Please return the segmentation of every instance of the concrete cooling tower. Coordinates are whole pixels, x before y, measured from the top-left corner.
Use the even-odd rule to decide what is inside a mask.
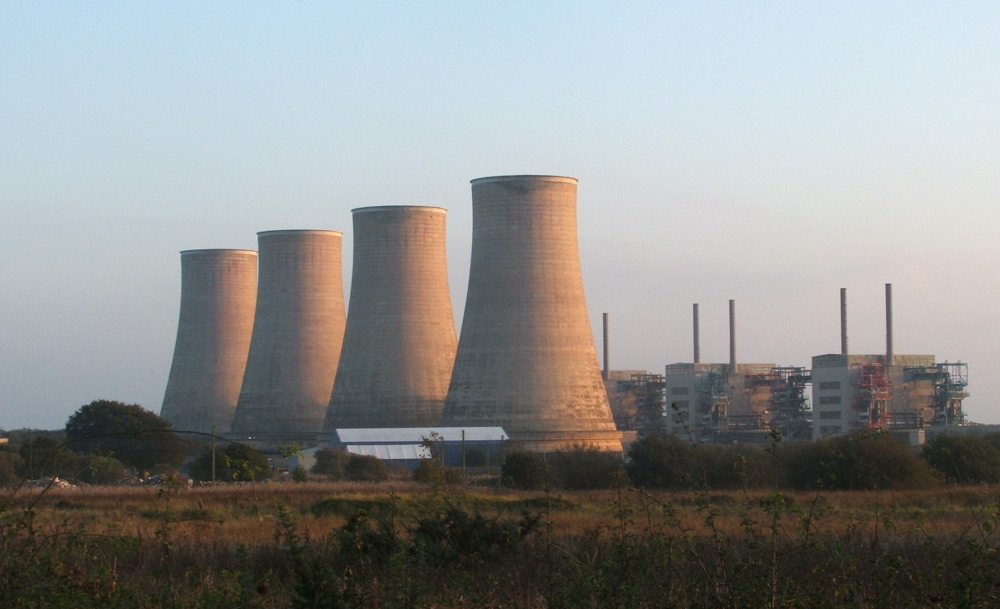
[[[207,249],[181,251],[181,299],[179,321],[172,363],[160,415],[172,424],[176,430],[209,433],[214,429],[218,433],[226,433],[230,427],[242,384],[252,334],[257,284],[257,252],[248,250]]]
[[[253,333],[245,375],[232,427],[232,438],[253,439],[260,446],[295,443],[303,446],[313,443],[322,428],[338,365],[346,320],[342,275],[342,233],[334,231],[310,230],[281,230],[258,233],[259,257],[259,284]]]
[[[448,284],[445,238],[446,211],[442,208],[410,206],[384,206],[353,209],[354,243],[353,268],[349,310],[342,352],[324,429],[324,437],[337,428],[430,427],[439,424],[455,357],[457,341]]]
[[[621,436],[615,426],[598,364],[583,288],[576,229],[576,178],[550,176],[502,176],[472,180],[473,216],[472,254],[467,299],[454,369],[442,419],[442,426],[502,426],[514,442],[531,451],[548,452],[583,444],[604,450],[622,451]]]

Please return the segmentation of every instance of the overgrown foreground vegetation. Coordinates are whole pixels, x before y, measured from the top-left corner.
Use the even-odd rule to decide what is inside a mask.
[[[0,605],[7,607],[527,607],[994,607],[1000,605],[999,494],[993,487],[957,487],[895,492],[661,491],[653,493],[629,489],[551,493],[419,485],[397,481],[377,484],[326,483],[233,485],[194,489],[96,487],[8,491],[0,513]]]

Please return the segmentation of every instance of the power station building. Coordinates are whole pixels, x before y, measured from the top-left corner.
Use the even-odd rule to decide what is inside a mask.
[[[923,428],[927,426],[954,426],[966,423],[961,401],[967,396],[968,372],[965,363],[937,363],[934,355],[900,355],[894,353],[892,323],[892,285],[886,283],[886,354],[848,354],[846,289],[841,289],[841,353],[816,356],[812,358],[814,437],[842,435],[864,429],[873,429],[910,433],[912,443],[919,443]]]
[[[730,363],[704,363],[700,362],[699,309],[697,304],[693,305],[693,328],[694,362],[666,365],[664,377],[666,413],[660,428],[647,431],[664,431],[689,436],[699,441],[734,441],[759,442],[768,438],[772,428],[778,429],[785,437],[807,440],[811,432],[808,419],[809,411],[805,391],[809,380],[808,371],[801,368],[776,366],[772,363],[736,363],[735,301],[729,300]]]
[[[404,206],[382,206],[353,209],[354,249],[350,302],[340,362],[323,430],[324,440],[336,429],[361,428],[433,427],[440,421],[455,359],[457,341],[448,282],[445,237],[446,210],[436,207]]]
[[[450,427],[477,427],[502,426],[512,441],[525,449],[543,453],[580,445],[621,452],[621,435],[614,423],[598,363],[584,295],[579,255],[576,220],[577,179],[569,177],[520,175],[480,178],[472,181],[473,219],[472,255],[466,304],[455,364],[440,425]]]
[[[201,249],[181,251],[181,297],[178,327],[172,362],[160,414],[179,431],[205,433],[224,433],[229,431],[243,380],[253,328],[257,283],[257,252],[249,250],[219,249]]]
[[[323,424],[337,371],[346,321],[342,274],[342,236],[341,232],[322,230],[278,230],[258,233],[259,257],[259,281],[254,325],[245,374],[231,430],[233,439],[250,440],[262,447],[294,443],[303,446],[314,444]]]

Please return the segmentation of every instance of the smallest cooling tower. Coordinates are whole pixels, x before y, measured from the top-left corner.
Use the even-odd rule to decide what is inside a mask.
[[[514,442],[535,452],[549,452],[580,445],[621,452],[621,434],[616,430],[598,363],[584,295],[577,236],[576,215],[577,179],[568,177],[523,175],[482,178],[472,181],[473,219],[472,254],[466,305],[454,369],[442,421],[443,426],[502,426]]]
[[[279,230],[258,233],[259,257],[259,284],[253,334],[242,388],[232,427],[231,437],[254,440],[265,446],[285,443],[312,444],[321,430],[336,374],[346,320],[341,267],[342,233],[334,231],[314,230]]]
[[[454,361],[457,342],[448,283],[445,238],[446,210],[435,207],[407,206],[381,206],[353,209],[354,249],[350,303],[342,353],[324,428],[324,437],[338,428],[433,427],[439,424]]]
[[[257,253],[249,250],[205,249],[181,251],[181,299],[179,321],[173,358],[160,415],[180,431],[225,433],[229,430],[243,379],[253,327],[257,282]]]

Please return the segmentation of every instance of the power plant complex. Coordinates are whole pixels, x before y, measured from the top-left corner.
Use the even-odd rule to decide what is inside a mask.
[[[382,438],[381,455],[408,450],[408,459],[419,453],[412,431],[441,429],[448,437],[502,443],[540,453],[583,448],[621,453],[624,439],[651,433],[681,433],[698,441],[761,442],[777,430],[786,438],[803,440],[873,428],[905,434],[912,443],[923,442],[925,429],[965,425],[962,402],[967,395],[967,364],[936,362],[933,355],[898,355],[893,352],[891,284],[886,285],[886,354],[849,354],[847,346],[846,290],[841,290],[841,353],[814,356],[810,368],[736,361],[736,301],[729,301],[729,362],[702,363],[698,304],[693,305],[693,359],[665,366],[663,374],[609,369],[609,315],[604,314],[603,370],[599,366],[584,293],[577,234],[577,179],[563,176],[519,175],[472,179],[473,228],[469,282],[461,331],[456,340],[445,252],[445,208],[420,206],[378,206],[353,209],[354,251],[349,310],[344,305],[340,232],[325,230],[279,230],[258,233],[258,250],[190,250],[182,252],[181,304],[176,343],[161,413],[179,432],[215,434],[272,448],[282,445],[315,446],[350,438]]]

